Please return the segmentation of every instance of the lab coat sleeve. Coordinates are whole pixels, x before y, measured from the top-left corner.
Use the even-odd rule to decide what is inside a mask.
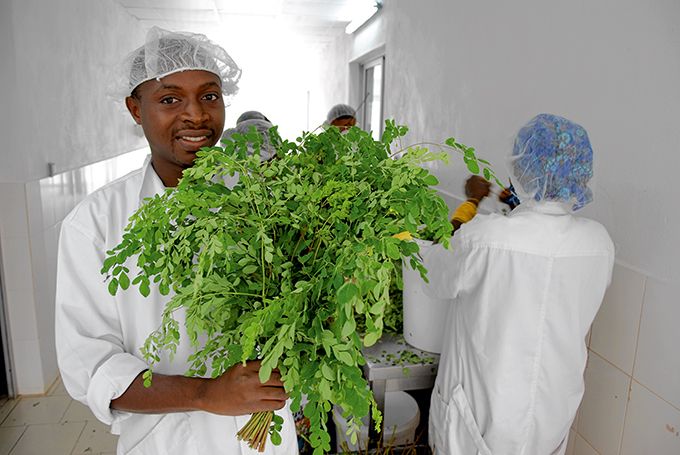
[[[135,378],[148,367],[145,362],[126,351],[115,298],[109,294],[103,277],[100,273],[105,253],[104,243],[68,219],[63,222],[59,243],[55,319],[56,347],[59,367],[65,387],[73,398],[87,405],[98,419],[109,425],[122,421],[131,414],[110,410],[110,402],[124,393]]]
[[[428,271],[427,275],[429,284],[423,288],[425,292],[429,297],[437,299],[452,299],[456,298],[460,289],[460,284],[464,267],[461,265],[464,258],[459,251],[455,250],[456,246],[455,237],[452,243],[452,249],[446,249],[440,244],[436,244],[422,248],[420,254],[423,260],[423,264]]]

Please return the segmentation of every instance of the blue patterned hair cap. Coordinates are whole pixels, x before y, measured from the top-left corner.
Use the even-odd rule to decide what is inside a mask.
[[[514,144],[511,168],[514,174],[516,182],[524,197],[532,198],[537,201],[555,201],[572,204],[572,210],[577,210],[592,201],[592,192],[587,184],[593,175],[592,167],[593,153],[587,133],[583,127],[562,117],[549,114],[539,114],[531,120],[519,131]]]

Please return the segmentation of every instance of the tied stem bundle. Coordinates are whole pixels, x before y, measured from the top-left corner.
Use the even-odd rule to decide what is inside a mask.
[[[275,445],[279,445],[281,441],[280,431],[283,423],[283,419],[272,411],[263,411],[254,413],[246,424],[241,428],[237,434],[238,439],[247,443],[250,448],[260,452],[264,452],[268,435],[271,434],[272,441]]]

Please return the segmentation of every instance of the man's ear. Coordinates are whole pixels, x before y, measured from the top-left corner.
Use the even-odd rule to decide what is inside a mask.
[[[141,111],[140,100],[135,97],[129,96],[125,98],[125,103],[127,108],[134,120],[137,124],[141,125],[142,121],[141,120]]]

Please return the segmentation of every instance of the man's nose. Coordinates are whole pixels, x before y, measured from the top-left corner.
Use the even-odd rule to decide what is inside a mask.
[[[202,103],[198,100],[189,100],[186,104],[183,115],[183,119],[189,121],[193,123],[200,123],[206,121],[209,117],[209,115]]]

